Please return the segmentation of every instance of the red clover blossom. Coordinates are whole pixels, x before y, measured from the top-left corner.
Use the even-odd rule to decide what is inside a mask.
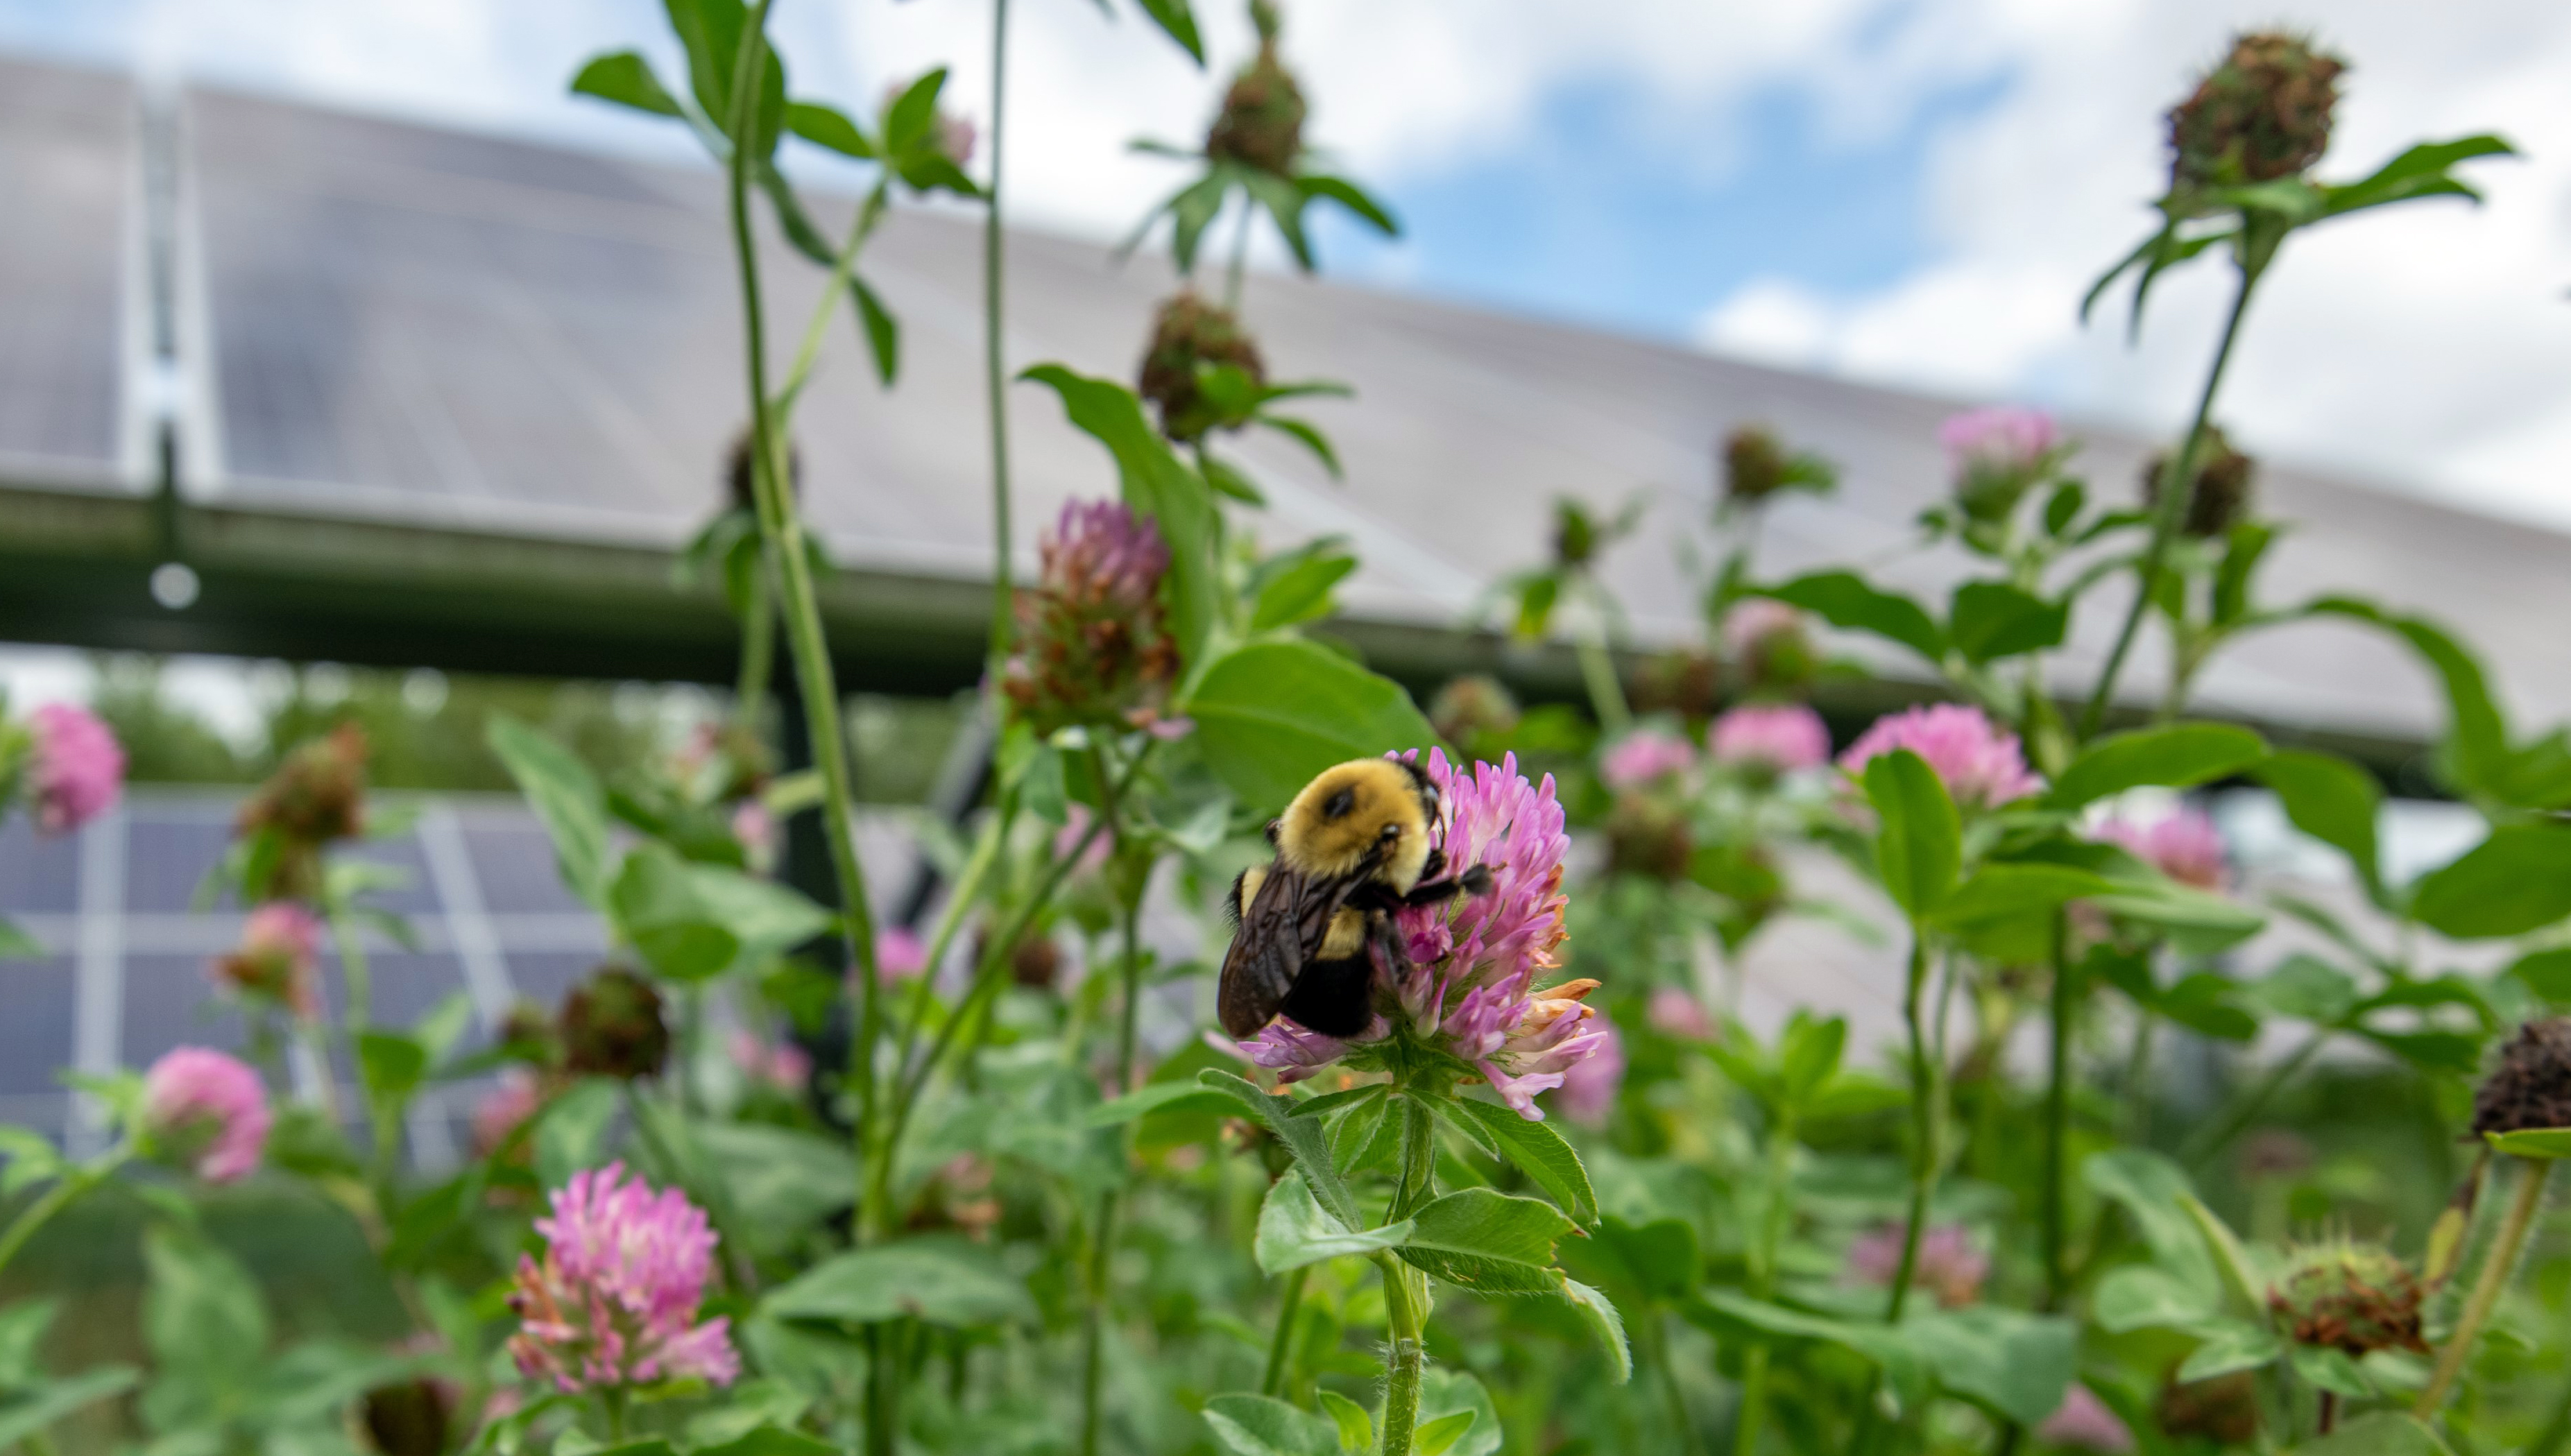
[[[190,1163],[200,1178],[216,1184],[237,1182],[249,1176],[259,1162],[273,1120],[263,1085],[255,1069],[224,1052],[184,1045],[164,1054],[145,1074],[141,1121],[144,1130],[161,1150],[177,1160]]]
[[[1851,775],[1860,775],[1866,762],[1881,753],[1906,748],[1918,754],[1936,772],[1959,809],[1994,808],[2041,790],[2044,781],[2027,768],[2017,736],[1997,727],[1976,708],[1950,704],[1920,705],[1877,720],[1839,758],[1839,766]]]
[[[693,1377],[728,1386],[740,1370],[725,1316],[697,1322],[717,1240],[705,1213],[675,1189],[657,1193],[638,1176],[629,1182],[621,1162],[578,1174],[551,1196],[551,1214],[534,1223],[547,1242],[542,1261],[522,1253],[509,1303],[523,1322],[507,1344],[521,1374],[570,1392]]]
[[[68,833],[114,805],[121,791],[127,759],[115,736],[103,722],[81,707],[60,703],[41,706],[28,715],[27,726],[32,741],[27,784],[32,794],[31,810],[39,829],[48,834]]]

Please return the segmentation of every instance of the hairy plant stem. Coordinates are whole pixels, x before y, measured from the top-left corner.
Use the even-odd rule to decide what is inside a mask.
[[[1751,1255],[1747,1293],[1754,1299],[1767,1300],[1774,1293],[1776,1268],[1791,1213],[1791,1182],[1798,1121],[1792,1108],[1780,1108],[1768,1136],[1768,1198]],[[1734,1456],[1755,1456],[1764,1425],[1770,1349],[1763,1343],[1752,1347],[1746,1354],[1734,1439]]]
[[[2413,1417],[2424,1422],[2433,1419],[2448,1394],[2518,1260],[2539,1209],[2552,1166],[2551,1160],[2519,1159],[2519,1184],[2493,1237],[2482,1266],[2428,1382],[2412,1408]]]
[[[2172,541],[2184,519],[2193,491],[2197,468],[2219,388],[2233,352],[2253,289],[2265,268],[2265,261],[2241,260],[2237,288],[2187,436],[2162,473],[2152,524],[2152,534],[2143,560],[2135,597],[2124,619],[2083,714],[2079,733],[2083,740],[2096,736],[2127,657],[2156,598]]]
[[[2182,1147],[2178,1160],[2192,1171],[2201,1168],[2244,1130],[2267,1106],[2285,1086],[2315,1057],[2331,1031],[2325,1028],[2316,1031],[2306,1042],[2227,1108],[2221,1116],[2206,1125]]]
[[[749,197],[755,120],[767,53],[765,24],[771,0],[754,0],[735,69],[729,208],[743,300],[748,389],[754,439],[754,493],[770,572],[782,590],[780,605],[815,763],[822,777],[824,822],[838,891],[839,917],[856,974],[858,1009],[851,1048],[849,1081],[858,1102],[854,1125],[861,1143],[874,1129],[879,1102],[873,1063],[881,1013],[871,916],[855,844],[848,768],[834,675],[822,629],[801,522],[787,482],[790,472],[780,426],[768,394],[764,308]],[[885,1231],[865,1215],[872,1211],[862,1204],[854,1237],[867,1243]]]
[[[992,618],[988,654],[990,680],[995,683],[1009,651],[1013,625],[1012,505],[1006,394],[1003,299],[1005,238],[1002,209],[1002,194],[1008,12],[1008,0],[993,0],[991,124],[989,134],[990,164],[983,244],[985,364],[991,454],[994,549]]]
[[[979,897],[983,880],[994,866],[1014,824],[1015,805],[1005,801],[988,822],[951,893],[929,947],[922,972],[914,983],[892,1065],[897,1069],[909,1067],[933,994],[936,975],[967,913]]]
[[[1105,1328],[1110,1299],[1116,1233],[1121,1212],[1122,1190],[1120,1186],[1101,1193],[1095,1223],[1084,1332],[1082,1456],[1096,1456],[1102,1419],[1101,1397]],[[1116,1095],[1121,1096],[1132,1089],[1137,1056],[1141,954],[1139,928],[1141,902],[1149,875],[1129,887],[1120,906],[1122,941],[1120,1028],[1118,1037]],[[1100,818],[1111,825],[1117,822],[1121,807],[1102,760],[1093,749],[1093,766],[1105,800]],[[1118,1134],[1120,1163],[1126,1148],[1122,1129]]]
[[[2082,987],[2069,955],[2068,913],[2058,907],[2054,912],[2051,939],[2052,977],[2043,1158],[2042,1222],[2043,1309],[2058,1310],[2066,1299],[2068,1274],[2066,1261],[2068,1150],[2072,1074],[2071,1054]]]
[[[773,588],[764,561],[751,582],[751,602],[741,624],[742,646],[736,689],[735,724],[745,736],[758,733],[773,671],[774,641]]]
[[[1306,1264],[1289,1271],[1282,1291],[1278,1315],[1261,1384],[1261,1393],[1273,1397],[1282,1397],[1289,1380],[1293,1333],[1311,1266]]]
[[[1415,1430],[1424,1368],[1424,1324],[1426,1293],[1424,1276],[1391,1253],[1375,1255],[1383,1276],[1389,1331],[1386,1359],[1387,1379],[1379,1446],[1380,1456],[1409,1456]],[[1434,1115],[1427,1103],[1407,1096],[1402,1098],[1401,1173],[1386,1221],[1399,1221],[1428,1202],[1433,1190]]]
[[[1914,1277],[1930,1200],[1938,1176],[1939,1138],[1935,1085],[1937,1078],[1922,1020],[1922,1004],[1927,974],[1927,953],[1924,933],[1914,929],[1905,983],[1904,1015],[1909,1047],[1912,1112],[1912,1142],[1909,1189],[1902,1248],[1887,1301],[1886,1322],[1900,1322]]]

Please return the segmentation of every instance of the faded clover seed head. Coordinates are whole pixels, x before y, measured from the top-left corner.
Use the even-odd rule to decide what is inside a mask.
[[[1209,132],[1205,146],[1206,157],[1283,177],[1290,175],[1302,151],[1302,132],[1308,109],[1294,78],[1280,61],[1277,42],[1282,19],[1272,4],[1253,4],[1252,13],[1262,39],[1257,57],[1238,73]]]
[[[1282,1018],[1242,1047],[1255,1063],[1279,1072],[1281,1082],[1299,1080],[1344,1057],[1364,1058],[1367,1046],[1393,1035],[1396,1015],[1403,1031],[1474,1067],[1506,1104],[1530,1122],[1544,1119],[1534,1096],[1562,1085],[1571,1069],[1597,1052],[1605,1039],[1584,999],[1598,984],[1585,978],[1537,990],[1535,978],[1560,964],[1555,953],[1566,938],[1561,887],[1569,839],[1553,779],[1531,785],[1508,754],[1498,766],[1482,761],[1466,774],[1432,748],[1423,763],[1440,790],[1440,812],[1433,832],[1451,875],[1480,864],[1490,876],[1488,891],[1397,911],[1394,925],[1405,941],[1411,969],[1393,984],[1378,963],[1379,1017],[1364,1035],[1344,1041],[1311,1033]]]
[[[263,890],[273,898],[310,900],[319,895],[321,851],[331,843],[360,836],[364,831],[368,743],[361,728],[345,722],[326,734],[306,741],[289,751],[277,769],[243,806],[237,815],[236,832],[244,838],[264,831],[274,834],[277,850],[273,871]]]
[[[671,1048],[671,1035],[664,1017],[663,997],[650,982],[630,969],[613,965],[602,967],[568,993],[559,1020],[566,1070],[576,1076],[604,1076],[630,1080],[661,1075]]]
[[[1236,429],[1246,422],[1236,411],[1206,395],[1199,371],[1211,365],[1237,368],[1257,387],[1268,381],[1264,360],[1254,340],[1232,311],[1208,300],[1190,288],[1179,291],[1161,304],[1138,378],[1137,393],[1154,404],[1164,434],[1178,443],[1193,444],[1213,429]]]
[[[2381,1246],[2339,1239],[2291,1249],[2287,1268],[2269,1289],[2268,1304],[2299,1344],[2337,1349],[2353,1357],[2384,1349],[2428,1351],[2421,1332],[2422,1286],[2408,1265]]]
[[[2215,891],[2224,889],[2230,877],[2226,842],[2212,818],[2200,809],[2185,806],[2147,824],[2121,818],[2105,820],[2092,833],[2096,839],[2121,846],[2174,881],[2196,888]]]
[[[2241,34],[2226,59],[2203,76],[2192,94],[2168,114],[2168,137],[2172,158],[2171,191],[2175,194],[2300,176],[2319,160],[2328,146],[2344,60],[2316,49],[2308,38],[2276,31]]]
[[[1042,735],[1073,725],[1161,728],[1160,710],[1180,671],[1179,655],[1159,595],[1171,556],[1154,523],[1119,502],[1068,502],[1054,530],[1040,540],[1041,579],[1018,597],[1019,640],[1016,652],[1004,667],[1000,687],[1019,715]]]
[[[2226,536],[2233,526],[2250,519],[2255,501],[2257,463],[2254,458],[2232,448],[2220,428],[2209,426],[2180,528],[2185,534],[2202,539]],[[2166,452],[2151,457],[2140,478],[2146,507],[2156,508],[2161,498],[2162,483],[2172,461]]]
[[[240,944],[234,952],[217,960],[211,968],[216,983],[244,997],[278,1007],[301,1019],[318,1016],[317,961],[322,925],[318,918],[299,903],[279,900],[261,904],[247,917]]]
[[[259,1074],[239,1059],[210,1048],[183,1046],[171,1050],[152,1065],[145,1075],[141,1119],[144,1129],[163,1153],[192,1167],[200,1179],[216,1184],[235,1183],[249,1176],[258,1165],[273,1118]]]
[[[1761,425],[1746,425],[1734,430],[1723,442],[1722,455],[1724,492],[1727,500],[1742,503],[1754,503],[1768,498],[1786,485],[1787,451],[1774,433]]]
[[[694,1378],[729,1386],[740,1369],[725,1317],[697,1321],[717,1241],[706,1214],[675,1189],[659,1192],[618,1163],[573,1175],[567,1187],[551,1195],[551,1213],[534,1224],[547,1243],[541,1260],[522,1254],[509,1303],[522,1322],[507,1346],[521,1374],[572,1392]]]
[[[1995,726],[1978,709],[1954,704],[1920,705],[1879,719],[1839,757],[1839,767],[1852,776],[1861,776],[1865,764],[1877,754],[1905,748],[1917,753],[1935,771],[1959,809],[1994,808],[2030,795],[2043,787],[2043,780],[2027,768],[2017,736]]]
[[[77,828],[113,806],[122,791],[127,757],[111,729],[88,709],[56,702],[38,707],[27,716],[26,728],[31,741],[25,781],[31,796],[30,811],[39,831],[59,835]],[[5,777],[0,777],[0,791],[5,791]]]
[[[1431,701],[1428,716],[1433,728],[1447,742],[1466,747],[1482,733],[1505,734],[1517,728],[1521,710],[1507,688],[1495,678],[1482,674],[1470,674],[1450,680]]]
[[[2495,1065],[2477,1089],[2471,1131],[2477,1135],[2571,1126],[2571,1017],[2554,1016],[2528,1021],[2502,1049]]]

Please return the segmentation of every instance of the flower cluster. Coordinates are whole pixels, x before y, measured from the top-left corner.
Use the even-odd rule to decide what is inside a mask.
[[[1827,728],[1814,711],[1800,704],[1746,704],[1727,711],[1710,726],[1707,750],[1717,763],[1774,774],[1809,769],[1827,761],[1830,746]]]
[[[567,995],[558,1026],[566,1070],[576,1076],[608,1076],[627,1080],[659,1076],[668,1058],[672,1041],[664,1012],[663,998],[651,982],[631,970],[613,965],[602,967]]]
[[[1990,1256],[1976,1244],[1969,1229],[1958,1223],[1928,1226],[1921,1231],[1913,1275],[1917,1285],[1935,1296],[1942,1307],[1957,1308],[1976,1303],[1990,1268]],[[1907,1226],[1894,1222],[1877,1227],[1852,1242],[1846,1256],[1847,1273],[1861,1282],[1888,1286],[1897,1277]]]
[[[199,1177],[210,1183],[232,1183],[248,1177],[259,1163],[273,1118],[258,1073],[235,1057],[209,1048],[182,1046],[162,1056],[145,1074],[140,1125],[156,1148],[174,1160],[191,1164]]]
[[[915,931],[903,926],[892,926],[879,931],[876,936],[875,953],[877,975],[884,984],[891,984],[919,975],[928,968],[929,947]]]
[[[2027,768],[2017,736],[1998,728],[1978,710],[1961,705],[1935,704],[1915,707],[1877,720],[1839,758],[1839,766],[1851,775],[1861,775],[1864,765],[1876,755],[1898,749],[1914,751],[1935,771],[1959,809],[1994,808],[2041,790],[2044,781]]]
[[[2206,188],[2266,182],[2300,175],[2320,159],[2330,139],[2338,78],[2347,67],[2341,59],[2314,49],[2308,39],[2277,31],[2239,35],[2231,51],[2168,116],[2172,193],[2185,195]]]
[[[1260,52],[1235,78],[1206,140],[1206,157],[1280,176],[1289,175],[1302,150],[1301,134],[1308,110],[1294,77],[1284,66],[1278,54],[1279,14],[1274,4],[1254,3],[1251,12],[1260,36]]]
[[[1643,786],[1683,774],[1694,765],[1695,751],[1684,737],[1646,727],[1627,735],[1602,756],[1599,775],[1609,787],[1621,789]]]
[[[2571,1017],[2557,1016],[2529,1021],[2501,1051],[2498,1062],[2476,1091],[2472,1131],[2477,1135],[2571,1126]]]
[[[215,983],[248,1000],[278,1008],[306,1021],[318,1016],[317,961],[322,922],[299,903],[279,900],[260,905],[248,916],[237,950],[215,961],[211,969]]]
[[[1167,728],[1158,712],[1180,669],[1177,645],[1168,628],[1158,588],[1172,558],[1154,523],[1119,502],[1068,502],[1057,525],[1040,543],[1042,575],[1038,586],[1019,595],[1019,648],[1004,668],[1000,686],[1019,716],[1042,734],[1077,724]]]
[[[675,1189],[658,1193],[618,1163],[574,1175],[566,1188],[551,1195],[551,1214],[534,1223],[547,1242],[542,1261],[521,1254],[510,1304],[522,1324],[507,1346],[522,1376],[549,1381],[565,1392],[694,1378],[728,1386],[739,1372],[725,1317],[697,1321],[717,1242],[705,1213]]]
[[[2212,818],[2199,809],[2182,808],[2147,824],[2121,818],[2105,820],[2094,829],[2094,838],[2121,846],[2177,882],[2197,888],[2220,891],[2230,878],[2225,840]]]
[[[78,706],[57,703],[41,706],[28,715],[24,728],[26,756],[23,777],[37,829],[50,835],[72,831],[114,805],[122,789],[127,755],[103,721]],[[5,793],[7,752],[0,752],[0,793]]]
[[[2381,1246],[2340,1239],[2291,1250],[2287,1267],[2267,1293],[2271,1311],[2300,1345],[2333,1348],[2356,1357],[2387,1348],[2426,1353],[2420,1318],[2425,1290],[2406,1264]]]
[[[2015,406],[1994,406],[1958,412],[1942,423],[1938,439],[1947,452],[1954,474],[1954,493],[1965,514],[1976,521],[1996,522],[2006,517],[2033,484],[2042,479],[2058,459],[2061,443],[2054,421],[2042,412]]]
[[[1599,1051],[1608,1038],[1584,1000],[1598,983],[1581,979],[1538,990],[1536,977],[1559,964],[1555,953],[1566,937],[1562,881],[1569,840],[1551,776],[1533,785],[1519,772],[1513,755],[1460,772],[1433,748],[1424,765],[1440,791],[1441,809],[1436,834],[1452,874],[1479,864],[1490,877],[1487,893],[1458,895],[1440,904],[1405,908],[1395,918],[1411,967],[1387,989],[1401,1032],[1475,1069],[1508,1106],[1530,1121],[1543,1119],[1533,1097],[1563,1084],[1572,1068]],[[1347,1043],[1279,1020],[1243,1048],[1258,1064],[1278,1071],[1282,1081],[1295,1080],[1396,1031],[1390,1018],[1380,1017],[1366,1033]]]

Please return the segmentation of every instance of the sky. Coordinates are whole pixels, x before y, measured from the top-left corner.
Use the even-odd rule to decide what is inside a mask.
[[[1308,139],[1389,201],[1406,225],[1398,243],[1324,227],[1324,268],[1336,275],[1953,397],[2034,401],[2081,420],[2168,431],[2181,425],[2219,325],[2226,270],[2206,264],[2165,284],[2134,343],[2117,308],[2084,329],[2074,307],[2088,280],[2142,237],[2166,172],[2161,116],[2238,27],[2283,23],[2313,32],[2352,63],[2324,178],[2356,177],[2414,140],[2498,131],[2526,154],[2473,167],[2488,204],[2426,203],[2328,226],[2296,239],[2258,297],[2220,415],[2249,449],[2571,531],[2571,7],[2552,0],[1288,0],[1285,49],[1313,105]],[[565,96],[564,80],[590,54],[637,44],[677,74],[659,5],[630,0],[0,0],[0,49],[77,56],[335,105],[650,156],[687,155],[679,130]],[[1202,73],[1126,0],[1014,0],[1010,7],[1010,208],[1013,221],[1100,240],[1118,238],[1178,181],[1178,165],[1129,151],[1142,135],[1193,145],[1251,40],[1229,0],[1198,0],[1214,63]],[[775,25],[796,92],[869,111],[887,83],[947,63],[954,106],[988,120],[991,0],[777,0]]]

